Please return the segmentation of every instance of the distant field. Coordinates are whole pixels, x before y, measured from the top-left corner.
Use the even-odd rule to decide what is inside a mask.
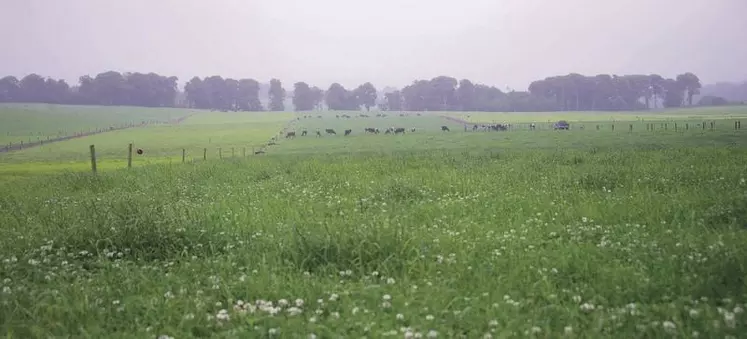
[[[0,147],[11,143],[30,142],[63,136],[92,130],[136,124],[149,120],[164,121],[180,118],[198,112],[194,110],[167,108],[117,107],[101,106],[79,106],[36,104],[0,104]]]
[[[664,110],[649,112],[644,111],[626,112],[596,112],[592,111],[576,112],[532,112],[528,113],[522,112],[509,113],[475,112],[461,112],[447,113],[446,115],[477,123],[550,123],[559,120],[588,123],[593,122],[607,123],[614,121],[660,121],[701,122],[705,120],[720,120],[747,119],[747,106],[729,106],[725,107],[692,108]]]
[[[747,332],[747,128],[733,129],[741,111],[719,114],[705,110],[671,111],[647,131],[648,119],[614,120],[591,116],[533,113],[508,121],[519,127],[505,132],[464,131],[464,126],[439,115],[458,117],[460,113],[414,113],[404,116],[336,118],[344,112],[300,113],[198,113],[178,126],[157,126],[114,132],[0,155],[0,332],[20,338],[79,337],[110,338],[202,337],[299,338],[496,338],[519,337],[550,338],[738,338]],[[280,137],[265,155],[230,157],[230,150],[266,143],[285,128],[300,135],[292,139]],[[547,116],[572,121],[570,131],[528,130],[525,124]],[[145,150],[132,169],[124,169],[125,149],[129,141]],[[95,143],[102,162],[97,176],[88,173],[87,151]],[[390,126],[407,128],[406,135],[364,134],[366,126],[383,130]],[[181,148],[198,161],[181,164]],[[210,150],[208,161],[200,161],[203,147]],[[707,117],[716,128],[697,126]],[[224,159],[218,160],[217,148],[223,148]],[[326,128],[336,129],[337,135],[323,133]]]
[[[225,156],[231,156],[231,147],[235,155],[241,155],[245,148],[247,153],[251,153],[253,146],[257,148],[278,132],[292,117],[292,113],[279,112],[235,113],[181,110],[174,110],[162,117],[185,116],[189,114],[196,114],[177,126],[159,125],[107,132],[91,136],[45,145],[24,150],[0,154],[0,181],[5,176],[19,176],[49,173],[71,170],[76,171],[90,168],[89,146],[93,144],[96,148],[99,169],[104,170],[126,167],[127,149],[129,143],[144,150],[144,154],[133,156],[133,166],[157,163],[182,162],[182,149],[186,150],[186,159],[202,159],[204,148],[208,149],[207,157],[211,159],[220,158],[219,148]],[[101,114],[114,115],[118,110],[103,110]],[[48,124],[41,122],[38,129],[43,129]],[[134,116],[146,117],[144,113]]]

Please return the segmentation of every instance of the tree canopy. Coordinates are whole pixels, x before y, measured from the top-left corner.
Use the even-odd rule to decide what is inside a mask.
[[[254,79],[235,79],[218,76],[194,77],[185,84],[180,100],[177,78],[153,73],[122,73],[108,70],[93,77],[87,75],[79,78],[78,83],[72,86],[64,81],[32,74],[19,79],[10,75],[0,79],[0,102],[33,102],[66,104],[121,105],[156,107],[186,106],[191,108],[239,111],[284,111],[286,95],[291,96],[295,111],[322,109],[324,105],[331,110],[369,110],[375,107],[382,110],[435,111],[557,111],[612,110],[640,110],[692,106],[694,98],[700,99],[701,82],[695,74],[687,72],[670,79],[654,74],[609,75],[603,74],[588,76],[574,73],[549,77],[531,82],[526,91],[502,90],[497,87],[448,76],[438,76],[429,80],[419,79],[401,89],[387,87],[381,94],[370,81],[350,90],[338,83],[333,83],[326,91],[303,82],[295,83],[289,95],[279,79],[270,79],[269,86]],[[718,100],[694,100],[701,106],[708,103],[724,104]],[[260,93],[261,87],[267,91],[266,96]],[[259,100],[266,97],[265,105]]]

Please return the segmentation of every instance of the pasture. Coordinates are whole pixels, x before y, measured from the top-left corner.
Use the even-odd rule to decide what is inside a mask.
[[[322,112],[309,119],[294,113],[198,113],[177,126],[156,126],[113,132],[0,155],[0,327],[0,334],[24,338],[59,336],[123,338],[176,337],[329,338],[333,337],[478,338],[535,337],[623,338],[640,337],[739,337],[747,328],[744,310],[747,305],[747,129],[734,130],[733,119],[746,111],[735,109],[734,115],[709,115],[718,127],[646,130],[646,121],[631,120],[612,132],[608,119],[585,120],[585,129],[574,128],[579,121],[557,113],[553,118],[570,120],[571,131],[517,129],[499,132],[465,132],[462,124],[439,117],[441,113],[335,118],[342,113]],[[86,165],[88,144],[95,144],[103,159],[118,157],[130,141],[147,151],[137,167],[105,167],[95,177],[88,172],[38,173],[31,169],[44,163],[61,169],[66,161]],[[181,162],[181,150],[265,144],[273,135],[278,138],[265,155]],[[541,114],[506,120],[507,113],[481,114],[479,122],[506,121],[521,126],[547,117]],[[697,113],[684,111],[667,121],[686,121]],[[405,135],[385,135],[386,127],[405,127]],[[6,168],[28,171],[5,181]],[[380,135],[363,133],[367,127],[380,128]],[[284,139],[286,131],[296,131],[297,137]],[[336,129],[337,135],[324,134],[326,128]],[[443,113],[458,119],[462,113]]]

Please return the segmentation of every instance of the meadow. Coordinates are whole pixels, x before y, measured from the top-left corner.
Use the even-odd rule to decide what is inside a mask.
[[[176,338],[310,338],[367,337],[443,338],[574,337],[578,338],[741,337],[747,331],[744,309],[747,302],[747,129],[734,130],[733,124],[747,109],[735,108],[729,113],[686,110],[622,122],[613,132],[609,117],[583,118],[584,113],[532,114],[511,120],[517,113],[430,113],[344,119],[329,111],[314,119],[291,113],[198,113],[177,126],[156,126],[113,132],[0,155],[0,332],[7,337]],[[465,132],[462,125],[439,115],[480,122],[505,121],[521,126],[549,118],[571,120],[571,131],[519,129],[503,132]],[[145,148],[144,158],[129,170],[120,166],[105,167],[95,176],[86,171],[88,144],[96,144],[103,157],[119,157],[128,141]],[[265,142],[275,135],[281,138],[263,156],[226,156],[181,163],[181,149],[241,147]],[[363,127],[407,127],[406,135],[364,135]],[[281,130],[309,130],[309,136],[284,139]],[[312,136],[317,129],[335,128],[337,135]],[[697,126],[702,120],[715,121],[716,128]],[[50,170],[33,170],[46,163]],[[77,172],[68,163],[82,164]],[[654,120],[655,130],[645,129]]]

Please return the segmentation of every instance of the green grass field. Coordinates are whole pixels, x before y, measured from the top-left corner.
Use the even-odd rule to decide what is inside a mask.
[[[746,111],[735,109],[728,115],[709,115],[709,121],[719,121],[715,129],[645,130],[645,122],[634,121],[633,133],[625,128],[595,130],[596,121],[588,119],[584,129],[489,132],[464,132],[463,126],[430,113],[402,117],[337,119],[335,113],[323,112],[323,118],[299,119],[286,126],[294,113],[233,115],[204,112],[188,118],[183,125],[123,131],[0,155],[0,333],[11,338],[61,337],[122,338],[160,337],[262,338],[417,337],[440,338],[575,337],[579,338],[740,337],[747,331],[747,233],[747,129],[735,130],[731,123]],[[280,140],[262,156],[230,157],[181,164],[181,148],[233,147],[265,142],[284,128],[310,131],[310,136]],[[84,169],[89,144],[101,145],[103,158],[116,158],[129,141],[148,151],[130,171],[118,165],[103,168],[96,177],[84,171],[50,174],[69,160]],[[408,127],[406,135],[364,135],[362,128]],[[706,112],[667,112],[672,123]],[[337,136],[313,137],[316,129],[336,128]],[[9,181],[7,168],[27,169]],[[528,114],[516,124],[538,120],[542,114]],[[48,166],[48,171],[33,172],[34,166]]]
[[[180,118],[198,111],[192,110],[165,108],[107,107],[95,106],[79,106],[36,104],[10,104],[2,103],[0,109],[0,148],[10,143],[17,144],[22,141],[26,143],[69,135],[99,129],[105,129],[139,123],[152,120],[163,121]]]

